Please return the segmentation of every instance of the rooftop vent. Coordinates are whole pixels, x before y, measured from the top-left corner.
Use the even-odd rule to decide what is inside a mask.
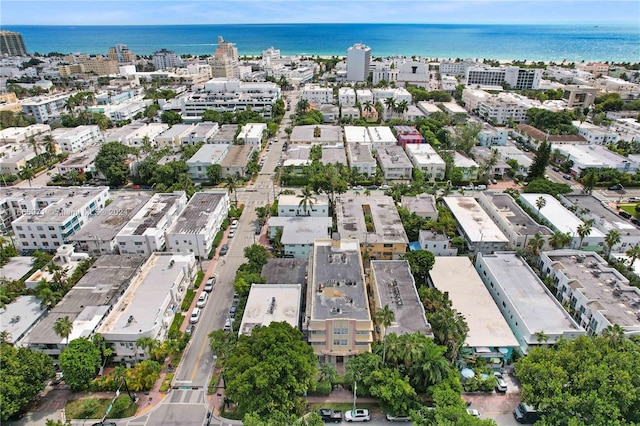
[[[272,297],[269,307],[267,311],[268,314],[272,315],[274,312],[276,304],[276,298],[274,297]]]
[[[131,324],[134,320],[133,314],[132,316],[131,314],[128,318],[127,323],[127,325]]]
[[[333,307],[330,309],[330,313],[335,314],[339,314],[341,313],[341,309],[337,307]]]

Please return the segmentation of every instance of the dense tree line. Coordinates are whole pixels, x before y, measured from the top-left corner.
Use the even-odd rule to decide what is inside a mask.
[[[573,126],[572,121],[576,119],[575,115],[569,111],[564,111],[554,112],[549,110],[537,108],[532,108],[527,111],[528,124],[544,132],[556,135],[572,135],[578,133],[577,129]]]

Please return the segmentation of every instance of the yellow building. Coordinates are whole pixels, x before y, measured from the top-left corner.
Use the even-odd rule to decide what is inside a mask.
[[[358,240],[319,239],[314,242],[310,257],[307,293],[307,316],[303,321],[303,328],[307,333],[309,342],[320,363],[330,362],[336,364],[342,364],[359,353],[370,352],[373,339],[374,326],[369,309],[369,304]]]
[[[360,242],[362,255],[372,260],[396,260],[406,252],[409,241],[392,197],[381,195],[367,195],[344,194],[336,198],[337,228],[341,238],[348,239],[356,239]]]

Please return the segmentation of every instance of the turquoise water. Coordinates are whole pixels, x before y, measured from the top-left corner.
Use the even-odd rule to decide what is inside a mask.
[[[565,59],[572,61],[590,60],[630,62],[640,61],[640,23],[631,25],[510,25],[396,24],[274,24],[218,25],[136,26],[9,26],[1,28],[22,33],[28,52],[49,53],[47,52],[106,54],[109,47],[119,43],[127,44],[135,54],[148,55],[163,47],[181,54],[213,54],[219,34],[237,45],[240,55],[254,55],[271,46],[281,50],[283,55],[299,54],[344,56],[348,47],[356,43],[363,43],[371,47],[373,56],[403,55],[408,56],[545,60],[559,61]]]

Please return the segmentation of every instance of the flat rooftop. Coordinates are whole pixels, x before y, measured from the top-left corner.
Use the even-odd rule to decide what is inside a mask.
[[[613,268],[609,268],[606,262],[599,256],[589,252],[565,251],[560,250],[545,253],[553,263],[554,270],[562,270],[565,276],[570,279],[570,285],[573,290],[582,293],[586,299],[592,301],[589,305],[592,310],[597,310],[612,324],[617,324],[624,328],[633,328],[640,329],[640,320],[637,315],[640,311],[640,290],[628,285],[628,281]],[[620,295],[613,294],[616,288],[620,290]],[[598,275],[594,275],[593,271],[600,271]]]
[[[343,146],[322,146],[322,154],[321,163],[326,165],[329,164],[340,164],[347,165],[347,158],[345,150]]]
[[[552,235],[553,233],[550,229],[545,226],[539,224],[532,219],[516,202],[510,195],[504,193],[490,192],[484,192],[484,196],[492,203],[500,216],[510,223],[513,230],[519,235],[532,235],[536,234],[547,235]]]
[[[23,198],[38,197],[42,197],[50,200],[59,199],[43,208],[35,211],[29,211],[21,216],[13,222],[13,224],[22,225],[30,223],[51,223],[62,224],[69,220],[74,214],[83,210],[89,203],[89,201],[103,192],[109,190],[109,187],[103,186],[98,187],[70,187],[66,189],[57,188],[53,188],[48,191],[44,190],[39,194],[34,196],[32,192]],[[19,192],[24,190],[20,188]]]
[[[174,124],[172,127],[162,132],[159,136],[159,138],[167,138],[182,137],[185,133],[189,132],[189,133],[193,130],[194,126],[193,124]]]
[[[217,131],[218,127],[218,123],[210,122],[201,122],[197,123],[190,133],[190,135],[196,138],[203,138],[208,136],[211,131]]]
[[[354,238],[363,243],[408,243],[408,239],[392,197],[383,195],[368,196],[362,195],[346,194],[338,197],[336,202],[337,228],[342,238]],[[372,226],[368,228],[365,219],[365,211],[371,216]]]
[[[163,220],[174,205],[184,196],[184,192],[181,191],[172,193],[156,193],[134,216],[122,229],[119,235],[144,235],[148,229],[154,229]]]
[[[254,145],[231,145],[227,153],[221,161],[220,164],[223,167],[243,166],[248,163],[252,152],[254,151]],[[220,146],[218,145],[212,145],[215,146]]]
[[[539,211],[540,215],[546,219],[554,228],[561,232],[568,233],[573,236],[577,236],[577,228],[585,223],[566,208],[554,197],[548,194],[521,193],[520,198],[537,212],[536,200],[541,197],[545,199],[546,203]],[[593,226],[588,237],[597,237],[604,238],[604,234]]]
[[[426,319],[424,308],[418,294],[414,280],[407,261],[403,260],[372,260],[371,265],[371,270],[380,300],[378,308],[389,306],[396,316],[394,322],[386,329],[386,333],[394,333],[398,335],[418,332],[431,335],[431,327]]]
[[[393,145],[391,146],[384,146],[376,149],[377,156],[384,167],[389,169],[406,168],[413,168],[413,165],[409,158],[401,146]],[[410,178],[410,175],[405,178]]]
[[[480,278],[471,261],[468,257],[456,257],[438,256],[433,268],[429,273],[433,286],[444,293],[448,293],[454,309],[464,316],[469,328],[465,344],[472,347],[517,347],[519,344],[505,319],[496,305],[491,295]]]
[[[225,157],[230,149],[231,145],[226,143],[215,143],[211,144],[205,144],[190,158],[186,161],[187,165],[194,163],[216,164],[221,162]]]
[[[68,316],[74,327],[69,339],[89,336],[112,308],[124,293],[146,258],[141,256],[119,255],[101,255],[83,277],[29,334],[26,340],[31,344],[57,344],[63,342],[62,338],[55,334],[53,327],[57,319]]]
[[[0,268],[0,276],[7,278],[11,280],[18,280],[28,273],[33,267],[33,262],[34,258],[30,256],[17,256],[9,258],[8,263],[1,267]]]
[[[351,163],[374,163],[375,161],[371,153],[372,147],[370,143],[365,144],[355,142],[357,143],[348,143],[347,148],[351,157]]]
[[[68,238],[69,241],[82,241],[97,240],[111,241],[122,229],[140,210],[151,198],[151,193],[144,192],[140,191],[139,193],[114,196],[112,202],[77,232]]]
[[[340,240],[340,247],[332,247],[332,240],[316,240],[312,259],[313,265],[313,287],[310,291],[311,299],[307,301],[308,311],[311,320],[321,320],[344,319],[367,320],[371,319],[363,275],[359,244],[358,240]]]
[[[83,151],[82,152],[70,155],[67,160],[57,165],[64,167],[76,167],[85,166],[90,164],[94,162],[96,156],[100,150],[100,146],[92,146]]]
[[[625,162],[629,162],[628,159],[614,152],[609,150],[604,146],[592,144],[585,145],[565,144],[560,144],[556,145],[552,145],[552,151],[556,149],[576,160],[573,161],[580,163],[586,167],[614,167]]]
[[[464,231],[470,241],[477,242],[508,242],[508,239],[473,197],[444,197],[443,199],[446,205],[452,213],[457,221]]]
[[[568,194],[564,196],[568,201],[577,206],[588,210],[590,215],[596,216],[600,219],[598,221],[607,231],[616,230],[620,232],[621,236],[633,236],[640,237],[640,229],[617,214],[605,205],[597,198],[591,195],[581,194]]]
[[[397,140],[390,127],[386,126],[373,126],[367,128],[371,141],[374,145],[379,144],[397,144]]]
[[[423,144],[407,144],[405,147],[407,154],[417,162],[416,166],[423,164],[431,164],[445,166],[445,162],[430,144],[425,143]]]
[[[542,330],[547,334],[556,334],[561,335],[566,332],[578,332],[583,331],[545,286],[526,263],[513,252],[503,252],[489,255],[478,254],[484,261],[487,267],[496,278],[495,284],[499,286],[506,297],[512,302],[512,306],[518,311],[527,328],[532,334]]]
[[[415,196],[401,196],[401,206],[405,208],[410,212],[423,213],[437,213],[436,201],[435,196],[428,194],[419,194]]]
[[[355,126],[344,126],[344,138],[347,143],[371,143],[371,139],[368,132],[367,127]]]
[[[126,336],[130,335],[137,336],[141,333],[146,333],[153,329],[156,323],[163,320],[164,313],[161,309],[165,304],[170,291],[179,292],[175,287],[179,285],[179,280],[191,266],[195,265],[195,259],[193,254],[186,255],[171,253],[152,253],[124,294],[117,308],[112,311],[98,331],[105,335]],[[133,317],[132,321],[128,320]]]
[[[342,143],[342,129],[340,126],[324,125],[304,125],[302,126],[294,126],[289,139],[292,142],[328,144]],[[320,134],[317,138],[315,135],[315,129],[320,128]]]
[[[45,313],[45,308],[40,306],[40,300],[34,296],[18,296],[14,302],[7,304],[4,308],[0,308],[0,329],[4,332],[8,332],[8,341],[11,343],[21,340],[28,331]]]
[[[301,284],[306,285],[308,263],[308,259],[280,258],[270,258],[261,271],[261,276],[265,277],[268,284]]]
[[[252,284],[249,294],[239,330],[239,334],[250,335],[253,329],[258,326],[267,326],[273,322],[286,322],[295,328],[299,328],[301,308],[302,284]]]
[[[210,143],[216,144],[223,143],[230,144],[234,142],[236,134],[237,134],[239,125],[235,124],[226,124],[221,126],[219,130],[210,138]]]
[[[283,216],[276,216],[268,218],[268,227],[283,227],[283,231],[281,239],[281,243],[285,245],[309,245],[319,238],[328,238],[333,219],[329,217],[320,217],[298,216],[289,217]]]
[[[219,205],[226,196],[226,192],[196,192],[189,201],[182,212],[175,221],[171,227],[167,230],[167,234],[195,234],[203,232],[206,225],[209,221],[210,215],[214,213]]]

